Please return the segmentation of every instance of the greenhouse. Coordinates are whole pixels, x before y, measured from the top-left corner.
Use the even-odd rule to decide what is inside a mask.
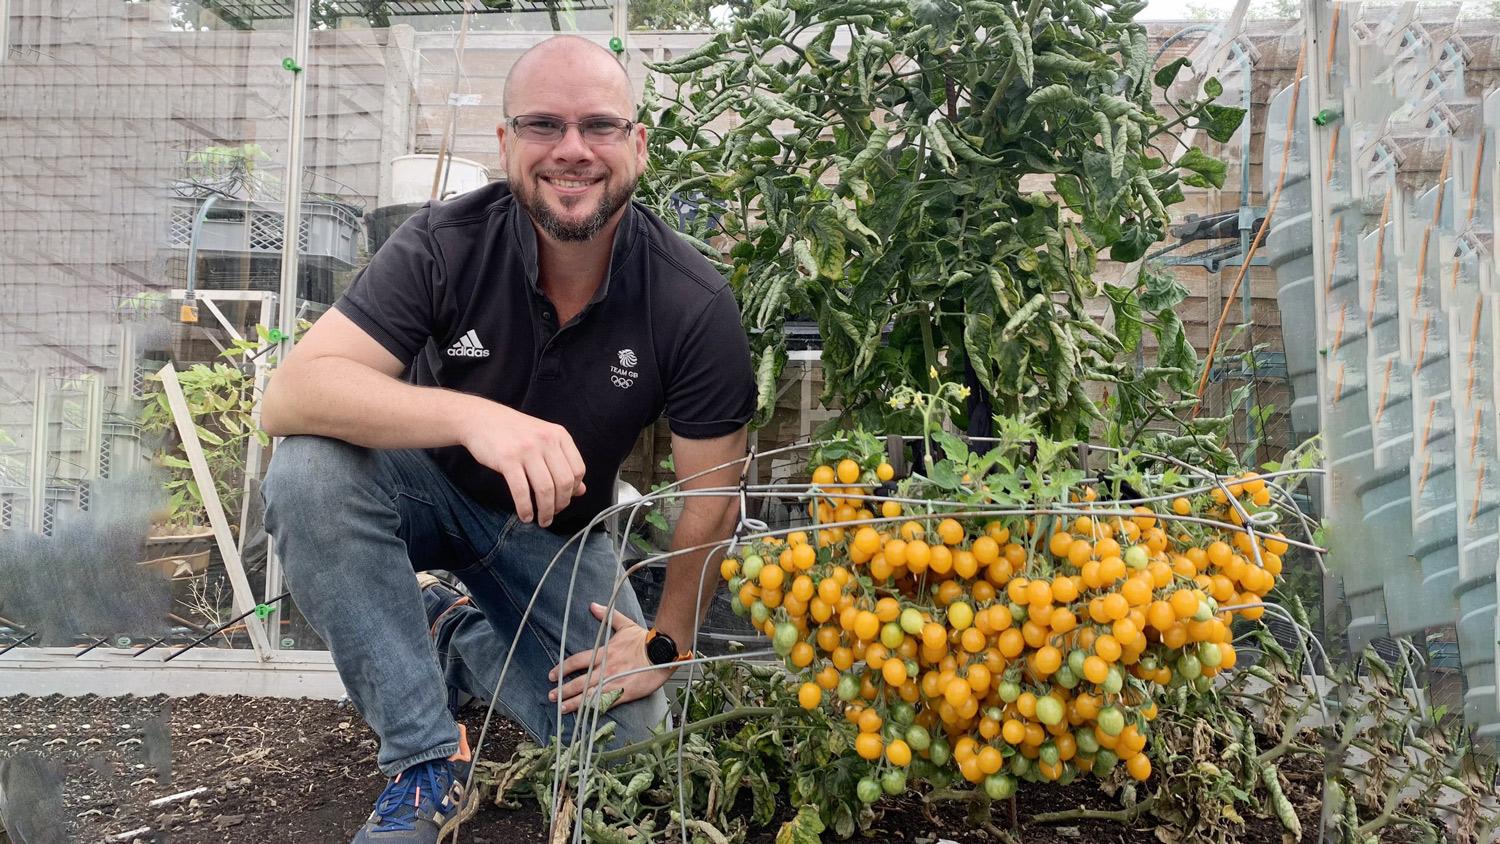
[[[1080,842],[1500,842],[1500,422],[1500,264],[1500,2],[1280,0],[0,0],[0,842],[596,842],[628,844]]]

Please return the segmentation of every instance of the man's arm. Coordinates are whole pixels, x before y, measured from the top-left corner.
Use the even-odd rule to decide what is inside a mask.
[[[529,522],[534,515],[543,527],[583,489],[584,462],[564,427],[540,420],[481,397],[443,389],[410,385],[397,378],[405,366],[394,355],[336,308],[318,320],[270,379],[262,404],[262,427],[274,436],[308,434],[329,437],[372,448],[429,448],[458,445],[466,447],[478,462],[504,475],[520,517]]]
[[[684,652],[691,647],[700,619],[719,583],[718,562],[723,557],[723,549],[699,550],[674,555],[668,559],[666,581],[655,621],[656,629],[672,638]],[[603,649],[592,649],[570,655],[548,674],[550,682],[569,677],[560,690],[564,712],[574,712],[603,680],[603,674],[589,669],[602,661],[611,675],[651,666],[646,651],[647,631],[616,609],[609,619],[614,634]],[[740,515],[737,495],[684,497],[684,508],[673,536],[673,550],[718,542],[730,536]],[[734,433],[713,439],[692,439],[673,435],[672,452],[678,478],[685,478],[745,456],[746,430],[742,428]],[[621,704],[654,694],[671,676],[675,668],[669,665],[657,670],[631,673],[606,685],[603,691],[622,690]],[[736,486],[742,465],[735,463],[682,484],[683,490]],[[606,608],[597,602],[590,607],[595,617],[604,622]],[[555,689],[548,698],[555,701],[559,692]],[[699,592],[700,576],[704,587]]]
[[[655,621],[656,628],[673,639],[683,651],[689,648],[719,584],[718,562],[724,557],[723,547],[710,551],[702,549],[678,554],[668,559],[663,595]],[[672,435],[672,455],[678,479],[687,478],[726,463],[730,465],[683,483],[681,488],[687,490],[720,487],[734,487],[738,482],[743,465],[739,461],[745,456],[747,429],[742,429],[722,437],[698,440]],[[740,515],[737,495],[686,497],[672,540],[672,551],[723,541],[732,534]]]

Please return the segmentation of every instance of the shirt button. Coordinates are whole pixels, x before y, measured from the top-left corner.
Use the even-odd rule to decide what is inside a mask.
[[[542,315],[544,319],[549,320],[553,319],[553,315],[551,311],[543,311]]]

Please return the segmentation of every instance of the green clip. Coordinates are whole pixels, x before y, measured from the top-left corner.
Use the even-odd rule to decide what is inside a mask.
[[[258,604],[255,608],[255,614],[260,621],[265,621],[275,609],[274,605],[270,604]]]
[[[286,70],[295,73],[300,73],[303,69],[292,57],[287,57],[282,60],[282,67]]]
[[[267,338],[269,341],[278,343],[283,341],[288,338],[286,333],[277,328],[272,328],[267,331]]]
[[[1334,109],[1325,108],[1313,117],[1314,121],[1318,126],[1325,126],[1341,117],[1340,112]]]
[[[611,37],[608,43],[609,49],[617,54],[624,52],[624,45],[622,39],[618,37]]]

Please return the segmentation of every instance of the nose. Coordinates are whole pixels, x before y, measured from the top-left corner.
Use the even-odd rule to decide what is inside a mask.
[[[569,124],[564,127],[564,135],[554,145],[553,152],[555,156],[572,160],[592,157],[592,149],[583,136],[581,127],[575,124]]]

